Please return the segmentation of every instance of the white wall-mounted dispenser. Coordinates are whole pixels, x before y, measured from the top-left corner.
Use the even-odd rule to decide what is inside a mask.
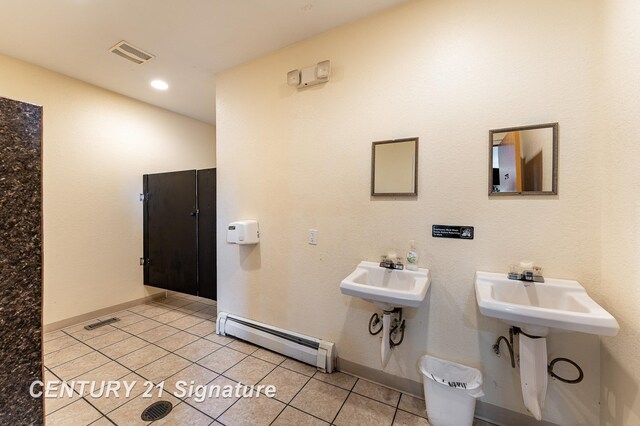
[[[259,243],[259,231],[258,222],[255,220],[243,220],[230,223],[227,230],[227,243],[236,244],[255,244]]]

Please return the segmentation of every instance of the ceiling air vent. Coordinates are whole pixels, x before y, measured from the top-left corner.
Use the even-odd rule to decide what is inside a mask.
[[[124,58],[137,64],[142,64],[154,58],[155,56],[140,49],[123,40],[118,43],[110,49],[111,52],[116,54]]]

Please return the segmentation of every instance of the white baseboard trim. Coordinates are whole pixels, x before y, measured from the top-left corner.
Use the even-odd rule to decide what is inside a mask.
[[[338,370],[385,386],[422,399],[424,398],[423,384],[415,381],[390,374],[380,370],[365,366],[338,357],[337,365]],[[534,417],[478,400],[476,404],[475,417],[500,426],[558,426],[557,424],[545,421],[537,421]]]
[[[338,357],[337,364],[337,370],[362,378],[411,395],[416,396],[422,399],[424,398],[422,383],[390,374],[380,370],[365,366]]]
[[[542,420],[543,421],[537,421],[534,417],[478,400],[476,404],[475,413],[476,418],[490,422],[500,426],[510,426],[514,425],[523,426],[560,426],[554,423]]]
[[[87,321],[100,316],[106,315],[127,309],[134,306],[150,302],[156,300],[161,299],[165,297],[165,292],[161,292],[155,294],[116,305],[90,312],[52,323],[43,326],[43,333],[54,331]]]

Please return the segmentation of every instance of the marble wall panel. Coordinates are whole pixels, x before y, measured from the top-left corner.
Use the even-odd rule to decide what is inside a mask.
[[[33,381],[42,379],[42,195],[41,175],[42,107],[0,97],[0,408],[0,424],[43,424],[43,399],[30,397],[29,386]]]

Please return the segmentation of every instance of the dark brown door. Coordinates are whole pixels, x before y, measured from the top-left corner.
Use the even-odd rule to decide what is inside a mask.
[[[197,193],[199,214],[198,217],[198,296],[215,300],[217,299],[216,274],[217,270],[216,265],[216,169],[197,170]]]
[[[197,227],[196,170],[145,175],[143,179],[145,197],[144,210],[144,239],[145,265],[144,284],[156,287],[193,295],[197,295]]]
[[[216,169],[205,169],[144,175],[143,180],[145,198],[144,211],[144,255],[145,261],[144,284],[160,288],[203,297],[215,300],[217,296],[216,281]]]

